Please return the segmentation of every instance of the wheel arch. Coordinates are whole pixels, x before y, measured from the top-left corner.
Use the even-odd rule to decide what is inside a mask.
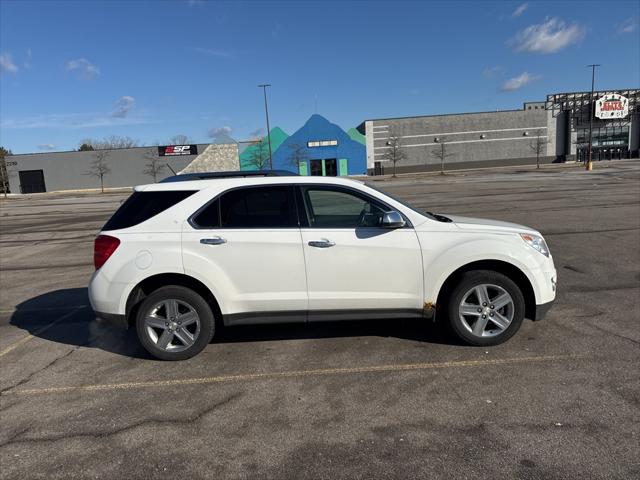
[[[481,260],[466,264],[458,268],[448,276],[438,291],[436,306],[443,305],[447,296],[460,279],[461,275],[469,271],[482,270],[488,270],[500,273],[510,278],[520,289],[524,297],[525,303],[525,318],[535,319],[536,313],[536,302],[535,293],[531,282],[525,273],[518,267],[508,262],[500,260]]]
[[[191,289],[204,298],[206,302],[210,305],[217,321],[222,318],[220,306],[216,298],[209,288],[203,283],[195,278],[185,274],[179,273],[160,273],[148,277],[139,282],[131,291],[128,296],[126,303],[125,312],[127,322],[129,326],[133,325],[137,313],[137,309],[144,298],[159,288],[170,285],[176,285]]]

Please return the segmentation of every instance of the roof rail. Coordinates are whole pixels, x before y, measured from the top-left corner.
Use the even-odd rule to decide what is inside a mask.
[[[227,178],[241,178],[262,176],[266,177],[275,176],[297,176],[299,174],[285,170],[256,170],[254,171],[228,171],[210,172],[188,173],[168,177],[160,181],[159,183],[167,183],[187,181],[212,179]]]

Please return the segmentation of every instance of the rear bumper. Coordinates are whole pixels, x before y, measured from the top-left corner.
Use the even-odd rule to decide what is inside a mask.
[[[546,315],[553,305],[555,301],[556,300],[552,300],[552,301],[542,304],[536,305],[535,316],[534,321],[538,321],[544,319]]]
[[[110,325],[122,329],[128,329],[129,327],[127,320],[125,315],[114,314],[94,311],[94,312],[100,323]]]

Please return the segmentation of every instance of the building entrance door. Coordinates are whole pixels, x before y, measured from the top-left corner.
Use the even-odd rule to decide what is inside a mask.
[[[46,192],[45,180],[44,179],[43,170],[27,170],[25,171],[19,171],[20,189],[21,193],[35,193]]]
[[[313,176],[321,176],[323,175],[322,160],[311,160],[310,163],[310,175]]]
[[[325,164],[325,175],[328,176],[337,176],[337,163],[336,159],[326,159],[324,160]]]

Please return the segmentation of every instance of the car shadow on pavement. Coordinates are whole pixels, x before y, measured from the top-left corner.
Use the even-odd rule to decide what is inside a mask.
[[[87,348],[94,348],[129,357],[148,359],[153,358],[141,347],[134,329],[125,330],[102,323],[97,318],[89,305],[87,288],[71,288],[51,291],[27,300],[17,305],[9,321],[11,325],[26,331],[35,337],[58,343]],[[326,338],[361,337],[366,336],[389,337],[432,343],[453,345],[457,343],[431,321],[389,319],[391,320],[346,321],[237,326],[220,328],[212,343],[242,343],[247,342]]]
[[[95,348],[129,357],[149,359],[153,358],[139,344],[134,330],[124,330],[104,324],[97,320],[89,302],[87,288],[70,288],[51,291],[27,300],[17,305],[9,321],[11,325],[26,331],[33,336],[54,342],[80,347]]]

